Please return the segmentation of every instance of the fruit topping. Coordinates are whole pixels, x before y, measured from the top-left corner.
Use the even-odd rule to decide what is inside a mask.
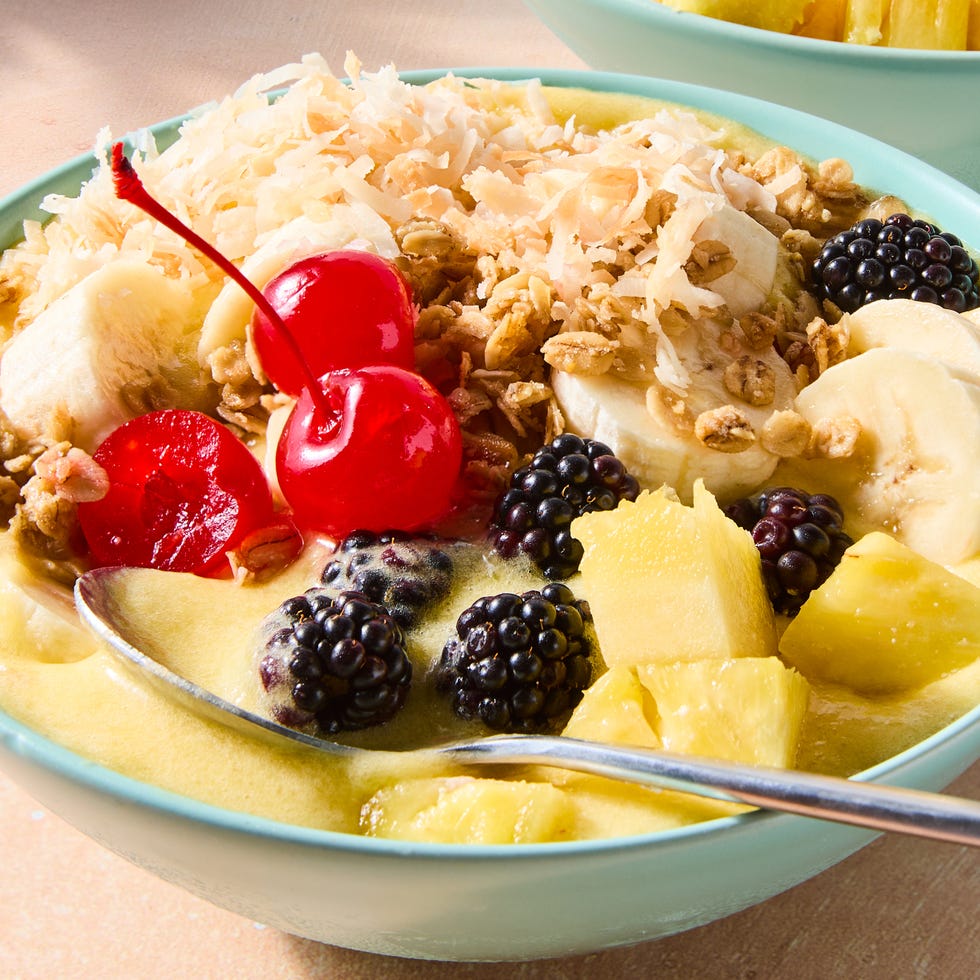
[[[292,334],[306,363],[316,376],[335,369],[389,363],[411,370],[415,368],[414,341],[415,314],[410,287],[396,267],[385,259],[368,252],[346,249],[303,258],[272,279],[262,291]],[[282,344],[279,327],[257,306],[252,321],[252,340],[264,372],[279,390],[294,396],[299,395],[307,380]]]
[[[518,732],[554,729],[580,701],[593,676],[592,645],[585,628],[592,621],[588,605],[562,583],[549,583],[541,589],[518,594],[504,593],[479,599],[459,615],[455,633],[446,644],[437,670],[437,689],[449,696],[455,714],[466,720],[479,720],[492,730]]]
[[[300,524],[338,538],[360,527],[378,532],[392,528],[412,530],[430,525],[448,511],[462,461],[462,441],[458,425],[447,400],[421,376],[397,367],[381,365],[331,372],[320,378],[320,390],[328,410],[322,410],[305,389],[288,419],[278,445],[276,465],[280,488]]]
[[[810,495],[798,489],[780,486],[750,498],[743,498],[730,505],[724,512],[737,524],[750,532],[762,559],[763,574],[774,609],[782,614],[795,615],[813,590],[822,585],[839,563],[844,552],[853,542],[843,530],[843,510],[835,498],[825,494]]]
[[[507,490],[496,503],[490,529],[490,536],[496,551],[504,557],[512,557],[519,553],[527,554],[550,579],[564,579],[577,572],[583,553],[582,544],[571,535],[570,526],[573,519],[589,512],[614,510],[622,499],[635,500],[639,491],[638,483],[608,446],[598,441],[565,433],[535,453],[529,464],[514,472]]]
[[[314,588],[299,596],[287,600],[265,621],[267,640],[259,656],[258,675],[273,718],[288,727],[319,735],[332,735],[379,725],[391,719],[404,703],[411,685],[412,666],[406,652],[405,634],[385,609],[361,593]]]
[[[590,513],[576,520],[574,528],[585,550],[575,587],[588,598],[605,666],[769,655],[776,653],[774,614],[762,576],[761,559],[749,535],[728,519],[702,481],[694,482],[692,507],[682,503],[668,486],[639,494],[635,502],[622,502],[615,511]]]
[[[242,274],[234,264],[175,215],[171,213],[147,191],[131,162],[125,155],[123,144],[118,142],[113,145],[111,163],[114,188],[117,197],[132,204],[185,240],[213,262],[241,288],[279,331],[279,341],[294,363],[294,368],[303,378],[308,392],[324,415],[330,415],[330,410],[317,381],[317,376],[305,359],[297,340],[262,292]]]
[[[334,555],[321,574],[324,586],[358,591],[385,608],[403,629],[413,627],[423,609],[448,594],[453,580],[454,565],[452,557],[434,541],[397,532],[385,532],[380,534],[359,530],[347,535],[339,544]]]
[[[116,193],[180,235],[207,256],[247,293],[267,322],[287,359],[292,361],[291,383],[300,389],[298,400],[284,427],[277,446],[276,467],[280,490],[301,526],[337,537],[359,527],[379,531],[393,527],[411,531],[434,521],[448,512],[462,462],[462,439],[457,421],[446,398],[418,374],[391,363],[348,365],[318,377],[304,347],[266,297],[238,268],[150,196],[118,143],[113,146],[112,165]],[[356,341],[352,348],[363,356],[367,348]]]
[[[208,574],[227,568],[226,554],[236,548],[247,536],[273,523],[273,502],[263,470],[251,452],[230,431],[202,413],[185,410],[163,410],[138,417],[116,428],[100,445],[92,457],[109,475],[109,491],[102,499],[79,504],[79,522],[95,562],[102,565],[127,565]]]
[[[937,304],[958,313],[980,306],[980,271],[958,237],[926,221],[898,212],[881,221],[873,218],[865,219],[827,240],[811,269],[817,299],[829,301],[846,313],[876,300],[902,298]]]
[[[837,568],[788,626],[780,640],[780,653],[785,661],[812,680],[844,685],[863,695],[876,696],[915,691],[974,662],[980,654],[980,588],[940,564],[932,562],[889,535],[876,531],[865,535],[848,548]]]

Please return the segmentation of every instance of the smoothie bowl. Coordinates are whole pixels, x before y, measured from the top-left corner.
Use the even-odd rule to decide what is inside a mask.
[[[870,832],[541,767],[472,771],[416,750],[465,734],[540,731],[938,790],[971,765],[980,751],[978,620],[980,361],[975,252],[980,198],[948,177],[861,135],[789,110],[707,89],[628,76],[558,72],[363,72],[352,59],[345,84],[314,56],[248,83],[222,103],[117,144],[101,133],[96,160],[81,160],[3,202],[4,349],[0,362],[6,525],[0,538],[0,742],[3,768],[46,805],[110,849],[224,907],[295,934],[375,953],[450,960],[541,958],[639,942],[702,924],[780,892],[864,846]],[[297,729],[377,752],[326,758],[267,745],[196,714],[125,669],[76,618],[70,588],[89,568],[123,566],[113,597],[153,657],[220,696]],[[172,213],[206,240],[191,245]]]
[[[940,15],[934,3],[894,4],[910,25],[901,47],[882,46],[886,4],[847,4],[829,0],[764,4],[641,0],[526,0],[528,6],[591,67],[601,70],[631,72],[719,88],[778,102],[852,127],[907,151],[976,188],[980,182],[980,124],[971,106],[980,75],[980,8],[973,6],[967,50],[941,50],[917,21],[934,12],[936,24],[955,10],[963,17],[964,4],[944,4]],[[737,23],[721,19],[733,8],[741,18]],[[809,34],[789,33],[795,23]],[[850,35],[855,41],[829,40]],[[850,33],[843,33],[846,14]],[[779,29],[764,29],[771,22]]]

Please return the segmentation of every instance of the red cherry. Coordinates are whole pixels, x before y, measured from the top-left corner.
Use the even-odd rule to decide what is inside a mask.
[[[271,280],[262,292],[292,334],[309,369],[316,377],[336,369],[388,363],[414,370],[414,331],[416,316],[410,288],[399,270],[389,261],[372,253],[355,250],[338,250],[300,260]],[[264,371],[279,390],[296,397],[307,383],[307,376],[289,349],[283,346],[281,328],[257,307],[252,322],[252,339]]]
[[[357,528],[378,531],[394,528],[411,531],[426,526],[447,513],[461,466],[462,442],[458,424],[446,399],[419,375],[395,366],[386,365],[331,372],[321,378],[323,400],[331,407],[326,416],[305,389],[287,421],[277,449],[277,470],[280,487],[299,524],[338,538]]]
[[[305,384],[277,446],[277,470],[281,490],[300,523],[336,536],[359,527],[372,530],[420,528],[446,514],[461,465],[462,450],[460,428],[446,399],[419,375],[393,364],[338,369],[316,377],[298,340],[265,295],[227,259],[150,196],[118,143],[113,146],[112,169],[116,195],[136,205],[199,249],[240,285],[271,324]]]
[[[273,502],[262,467],[243,443],[213,419],[196,411],[164,410],[142,415],[118,427],[101,444],[92,457],[107,471],[111,487],[101,500],[79,504],[80,527],[96,562],[101,565],[127,565],[212,575],[228,567],[224,556],[246,536],[273,521]]]

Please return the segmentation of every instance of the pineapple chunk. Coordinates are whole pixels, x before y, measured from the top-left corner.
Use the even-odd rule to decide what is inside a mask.
[[[793,765],[809,697],[809,685],[797,672],[784,666],[776,656],[733,660],[710,660],[638,666],[637,673],[639,680],[653,696],[659,717],[658,731],[664,750],[746,763],[786,768]]]
[[[777,657],[723,659],[613,667],[589,689],[562,734],[611,744],[621,744],[777,766],[791,766],[809,695],[809,685],[795,670],[785,667]]]
[[[885,24],[882,43],[887,46],[907,48],[964,50],[966,46],[969,11],[969,0],[891,0],[889,14]]]
[[[619,833],[642,833],[663,830],[743,812],[748,807],[653,786],[640,786],[569,770],[551,769],[544,777],[559,786],[572,789],[579,831],[590,837],[610,837],[610,827],[620,827]],[[657,709],[650,691],[640,682],[636,672],[655,668],[620,665],[612,668],[591,686],[571,717],[562,735],[599,742],[651,749],[662,748]],[[726,662],[710,661],[714,666]]]
[[[565,736],[610,744],[618,744],[652,748],[661,748],[661,742],[653,727],[657,721],[656,708],[649,693],[639,681],[633,668],[622,665],[610,669],[587,690],[583,699],[575,709],[563,732]]]
[[[573,521],[572,532],[585,546],[577,592],[589,600],[602,653],[607,665],[768,655],[775,653],[775,633],[772,610],[762,577],[760,559],[749,535],[725,516],[700,480],[695,484],[693,508],[684,506],[666,489],[642,493],[635,502],[623,501],[615,511],[589,513]]]
[[[844,41],[857,44],[874,45],[881,42],[884,22],[888,9],[890,0],[848,0],[844,24]]]
[[[963,578],[920,555],[882,532],[871,532],[849,548],[831,577],[810,596],[781,638],[780,651],[786,661],[798,668],[804,675],[844,685],[857,692],[870,695],[910,691],[970,664],[980,655],[980,590]]]
[[[682,662],[613,667],[588,691],[563,734],[595,740],[779,767],[793,766],[809,695],[807,682],[775,657]],[[636,832],[680,826],[745,811],[745,805],[707,799],[683,792],[616,783],[606,778],[556,771],[546,777],[573,790],[579,812],[578,823],[593,836],[600,836],[598,815],[635,827]]]
[[[809,0],[662,0],[667,6],[683,11],[777,32],[788,33],[801,22]]]
[[[568,838],[574,818],[573,808],[562,790],[551,784],[458,776],[406,780],[377,791],[361,810],[361,831],[368,836],[414,841],[445,843],[500,844],[544,842]]]
[[[813,0],[805,11],[802,25],[797,29],[796,33],[801,36],[834,41],[839,41],[843,38],[845,18],[848,0]]]

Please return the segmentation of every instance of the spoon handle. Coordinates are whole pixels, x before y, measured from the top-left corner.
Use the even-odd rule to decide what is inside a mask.
[[[463,764],[536,764],[569,769],[597,775],[868,828],[873,830],[896,832],[965,845],[980,846],[980,803],[956,797],[797,771],[737,764],[659,751],[601,744],[563,737],[506,735],[443,747],[440,751]]]

